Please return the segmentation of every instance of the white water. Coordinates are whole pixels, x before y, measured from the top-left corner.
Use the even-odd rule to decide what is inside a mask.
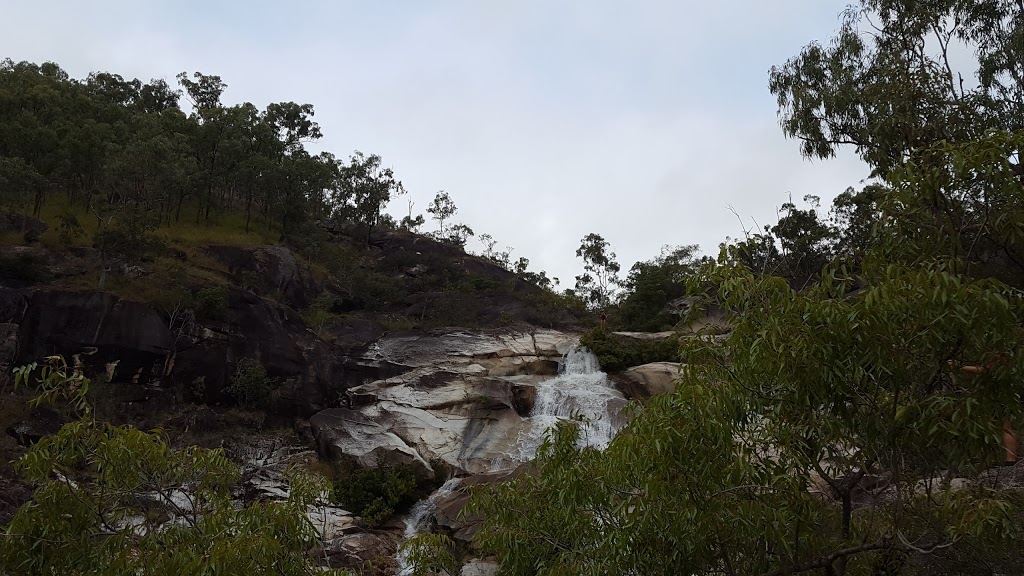
[[[588,446],[602,450],[608,446],[620,426],[617,422],[620,410],[626,404],[623,396],[612,386],[605,373],[601,371],[596,357],[587,348],[576,346],[565,357],[558,376],[538,384],[536,400],[525,428],[520,433],[517,443],[509,450],[512,464],[517,465],[533,459],[548,430],[562,420],[581,415],[586,419],[580,439],[580,447]]]
[[[576,346],[564,357],[558,376],[537,384],[537,393],[534,405],[514,445],[509,446],[508,457],[493,462],[490,472],[513,469],[521,464],[533,460],[548,430],[562,420],[581,415],[586,419],[580,439],[580,447],[588,446],[602,450],[607,447],[621,426],[619,412],[627,403],[600,369],[598,360],[587,348]],[[413,507],[406,520],[404,539],[408,540],[418,534],[422,524],[434,513],[438,500],[454,492],[461,479],[451,479],[436,492]],[[405,555],[400,552],[396,557],[399,567],[398,576],[406,576],[413,571]]]
[[[421,526],[436,510],[437,503],[440,499],[452,494],[461,482],[461,478],[451,478],[428,498],[417,503],[410,511],[405,521],[405,528],[403,540],[407,541],[419,533]],[[396,557],[398,565],[398,576],[407,576],[412,573],[413,567],[408,564],[407,554],[400,549]]]

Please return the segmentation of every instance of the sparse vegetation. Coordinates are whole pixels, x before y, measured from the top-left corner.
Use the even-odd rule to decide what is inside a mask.
[[[224,391],[244,408],[260,407],[268,401],[274,389],[274,383],[268,376],[264,367],[256,358],[245,358],[240,360],[231,378],[230,384]]]

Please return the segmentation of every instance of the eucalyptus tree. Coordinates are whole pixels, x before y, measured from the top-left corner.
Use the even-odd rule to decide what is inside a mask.
[[[585,299],[592,308],[606,308],[611,304],[617,287],[620,283],[618,276],[621,266],[615,261],[616,254],[610,251],[610,245],[600,234],[590,233],[581,240],[581,244],[575,254],[583,260],[585,273],[576,277],[575,291],[581,297]]]
[[[843,146],[852,146],[877,175],[884,176],[912,157],[914,151],[940,141],[961,142],[977,139],[990,129],[1016,130],[1024,127],[1024,6],[1015,0],[943,0],[932,2],[904,2],[892,0],[861,0],[844,11],[840,29],[829,45],[810,44],[791,60],[771,70],[770,89],[777,98],[784,133],[799,140],[801,153],[810,158],[830,158]]]
[[[440,190],[435,196],[426,210],[437,221],[439,226],[438,237],[444,237],[446,232],[445,227],[445,222],[453,217],[458,212],[458,208],[447,192]]]
[[[475,543],[497,556],[507,574],[828,574],[997,573],[1016,570],[1015,552],[1024,541],[1022,494],[1005,476],[991,469],[1004,460],[999,431],[1006,418],[1018,427],[1024,420],[1018,398],[1024,391],[1024,356],[1015,353],[1024,343],[1022,294],[995,281],[974,281],[938,268],[913,269],[895,266],[870,271],[871,286],[851,298],[854,279],[835,269],[808,290],[797,292],[781,279],[755,275],[742,265],[725,259],[702,270],[694,285],[715,285],[718,302],[733,315],[734,331],[720,346],[703,337],[689,340],[684,351],[688,362],[673,393],[653,398],[603,452],[578,446],[579,423],[563,422],[541,449],[531,472],[475,494],[471,510],[485,518]],[[980,375],[970,376],[952,369],[948,361],[989,362],[1001,353],[1009,356]]]
[[[380,221],[383,209],[394,197],[404,194],[405,190],[401,182],[395,178],[393,170],[389,167],[383,167],[381,157],[374,154],[367,156],[357,150],[350,158],[348,163],[340,166],[336,184],[340,203],[340,214],[349,217],[366,228],[366,241],[369,245],[371,231]]]

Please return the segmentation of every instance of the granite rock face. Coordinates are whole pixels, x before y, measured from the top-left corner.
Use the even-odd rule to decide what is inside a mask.
[[[461,474],[479,473],[517,463],[510,449],[515,446],[536,396],[534,384],[557,374],[560,359],[576,342],[574,337],[554,330],[527,332],[479,332],[459,331],[382,338],[369,348],[363,364],[385,366],[394,376],[373,380],[347,390],[351,407],[323,411],[310,419],[320,454],[331,458],[348,457],[367,467],[392,463],[417,463],[429,470],[437,460]]]

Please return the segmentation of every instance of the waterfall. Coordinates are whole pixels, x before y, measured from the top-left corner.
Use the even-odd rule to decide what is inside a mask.
[[[585,347],[575,346],[563,358],[558,375],[536,385],[536,399],[529,417],[525,419],[516,441],[508,450],[508,457],[493,462],[491,472],[510,470],[533,459],[548,430],[559,421],[578,415],[588,419],[580,439],[580,447],[588,446],[602,450],[607,447],[622,424],[619,414],[626,402],[601,370],[596,356]],[[404,541],[420,533],[421,524],[436,510],[437,501],[453,492],[461,479],[451,479],[427,499],[416,504],[410,512],[405,522]],[[412,568],[404,554],[398,553],[399,576],[411,574]]]
[[[435,512],[437,503],[440,499],[452,494],[461,482],[461,478],[451,478],[429,497],[417,503],[410,511],[405,521],[405,529],[402,541],[407,541],[419,533],[421,524],[431,515]],[[412,567],[408,563],[407,555],[400,550],[396,556],[398,567],[398,576],[407,576],[412,573]]]
[[[579,414],[589,422],[584,426],[580,440],[581,447],[588,446],[602,450],[608,445],[620,426],[618,411],[626,404],[623,396],[612,386],[605,373],[601,371],[596,356],[584,347],[577,346],[570,350],[564,359],[558,376],[538,384],[535,404],[515,446],[510,449],[510,464],[514,466],[533,459],[548,430],[563,420]]]

